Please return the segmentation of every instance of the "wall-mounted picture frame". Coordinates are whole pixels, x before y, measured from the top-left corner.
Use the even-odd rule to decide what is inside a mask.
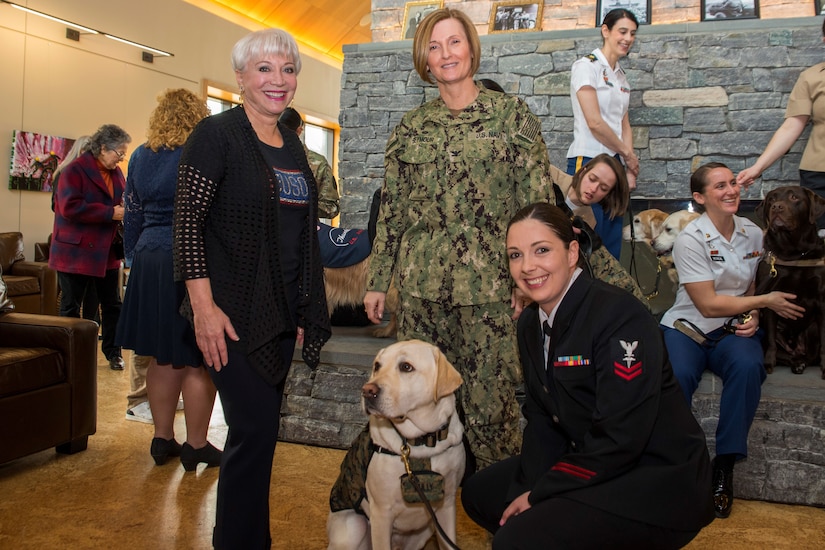
[[[494,2],[491,11],[488,33],[495,33],[533,31],[541,30],[542,22],[542,13],[544,2],[528,2],[516,1]]]
[[[651,0],[603,0],[597,0],[596,9],[596,27],[601,27],[605,15],[615,9],[626,9],[632,12],[638,20],[640,25],[651,24]]]
[[[738,19],[748,19],[759,18],[759,0],[701,0],[701,21],[708,21]]]
[[[13,130],[9,185],[9,190],[19,190],[51,192],[53,187],[53,181],[52,174],[71,148],[75,140],[67,138],[17,130]]]
[[[402,28],[401,39],[413,39],[419,23],[427,15],[431,12],[443,7],[443,2],[439,0],[435,1],[418,1],[408,2],[405,4],[404,17],[402,21]]]

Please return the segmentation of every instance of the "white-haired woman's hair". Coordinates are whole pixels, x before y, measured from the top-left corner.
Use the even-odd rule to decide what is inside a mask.
[[[231,54],[233,70],[238,71],[243,71],[253,55],[260,55],[265,56],[276,55],[291,59],[295,66],[296,75],[300,73],[301,67],[301,59],[297,44],[292,36],[285,31],[275,28],[271,28],[253,32],[240,39],[234,46]]]
[[[87,150],[91,140],[91,136],[87,135],[82,135],[75,140],[71,148],[52,174],[53,182],[56,182],[59,174],[70,163]]]

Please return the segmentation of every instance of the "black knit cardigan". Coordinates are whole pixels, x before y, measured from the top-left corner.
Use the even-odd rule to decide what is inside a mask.
[[[246,353],[252,366],[272,386],[284,380],[290,366],[282,364],[277,336],[297,329],[291,320],[280,267],[278,186],[275,176],[262,155],[257,136],[241,106],[205,119],[194,130],[186,143],[179,166],[174,218],[174,263],[176,280],[185,280],[209,277],[215,303],[226,313],[240,337],[240,342],[226,342]],[[310,194],[309,214],[303,227],[293,228],[302,248],[300,289],[297,307],[298,325],[304,328],[303,360],[313,369],[319,364],[321,348],[331,335],[316,228],[318,209],[317,185],[297,135],[281,126],[285,145],[305,176]],[[193,314],[188,295],[181,306],[181,313],[193,323]]]

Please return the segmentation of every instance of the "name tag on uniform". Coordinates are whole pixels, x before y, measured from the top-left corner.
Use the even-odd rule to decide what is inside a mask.
[[[710,256],[712,261],[720,262],[724,262],[725,258],[723,256],[719,255],[719,251],[717,250],[711,250],[710,252]]]

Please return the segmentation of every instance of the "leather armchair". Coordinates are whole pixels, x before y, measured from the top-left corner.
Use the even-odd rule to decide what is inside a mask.
[[[70,454],[87,449],[88,436],[96,432],[97,383],[97,323],[82,319],[20,313],[0,314],[0,427],[0,464],[54,446],[58,452]]]
[[[0,233],[0,270],[8,288],[8,296],[15,305],[15,310],[19,312],[50,315],[58,315],[58,287],[56,271],[48,267],[48,263],[26,261],[24,255],[23,235],[18,232]]]

